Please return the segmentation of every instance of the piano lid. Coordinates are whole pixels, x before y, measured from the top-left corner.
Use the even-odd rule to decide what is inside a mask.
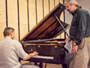
[[[41,20],[31,31],[27,34],[26,35],[23,39],[20,40],[22,41],[35,40],[36,40],[40,39],[38,40],[43,39],[48,39],[53,38],[59,35],[63,32],[64,32],[63,28],[62,27],[58,21],[55,16],[56,16],[60,19],[60,16],[63,11],[64,11],[65,7],[65,6],[60,3],[49,13],[49,14],[44,17],[45,18]],[[60,22],[61,22],[64,28],[66,29],[68,26],[69,25],[65,23],[60,20]]]

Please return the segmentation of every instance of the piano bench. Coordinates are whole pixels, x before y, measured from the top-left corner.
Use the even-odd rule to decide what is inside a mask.
[[[21,68],[39,68],[39,66],[33,65],[22,65]]]

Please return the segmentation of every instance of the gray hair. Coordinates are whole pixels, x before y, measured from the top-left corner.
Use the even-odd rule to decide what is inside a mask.
[[[67,3],[71,4],[75,4],[78,5],[78,2],[75,0],[67,0],[65,4]]]
[[[6,27],[4,30],[3,34],[4,36],[5,37],[10,35],[11,34],[9,33],[14,31],[14,28],[10,27]]]
[[[67,3],[72,5],[73,4],[74,4],[78,7],[82,8],[78,3],[76,0],[68,0],[64,3],[66,4]]]

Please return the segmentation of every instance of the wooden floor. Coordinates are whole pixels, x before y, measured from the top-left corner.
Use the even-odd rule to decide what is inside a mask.
[[[46,68],[62,68],[62,65],[60,64],[47,64],[47,67]],[[46,67],[42,67],[44,68]]]
[[[62,65],[60,64],[50,64],[48,63],[46,67],[47,68],[62,68]],[[31,65],[35,64],[31,62],[32,63],[29,63],[29,61],[21,61],[21,64],[30,64],[30,65],[33,64]],[[43,68],[45,68],[45,63],[43,63]]]

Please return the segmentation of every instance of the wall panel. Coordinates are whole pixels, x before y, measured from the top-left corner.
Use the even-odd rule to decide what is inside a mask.
[[[55,7],[59,2],[59,0],[55,0]]]
[[[17,0],[7,0],[7,6],[8,18],[8,27],[13,27],[15,30],[15,39],[18,40],[18,24],[17,11]]]
[[[4,38],[3,35],[3,31],[6,26],[6,15],[5,4],[5,0],[0,0],[0,41]]]
[[[44,0],[44,16],[46,16],[49,12],[49,1],[48,0]]]
[[[36,9],[35,0],[29,0],[29,25],[30,31],[36,24],[36,11],[37,13]]]
[[[63,12],[60,17],[60,20],[64,22],[64,12]],[[60,38],[64,38],[65,33],[63,32],[60,37]],[[59,2],[63,4],[63,0],[59,0],[61,1]]]
[[[50,0],[50,12],[54,7],[54,0]]]
[[[19,0],[19,12],[20,24],[20,39],[21,39],[26,35],[24,34],[28,33],[28,25],[27,12],[27,0]]]
[[[42,18],[43,20],[43,9],[42,4],[42,0],[37,0],[37,23],[41,21]]]

